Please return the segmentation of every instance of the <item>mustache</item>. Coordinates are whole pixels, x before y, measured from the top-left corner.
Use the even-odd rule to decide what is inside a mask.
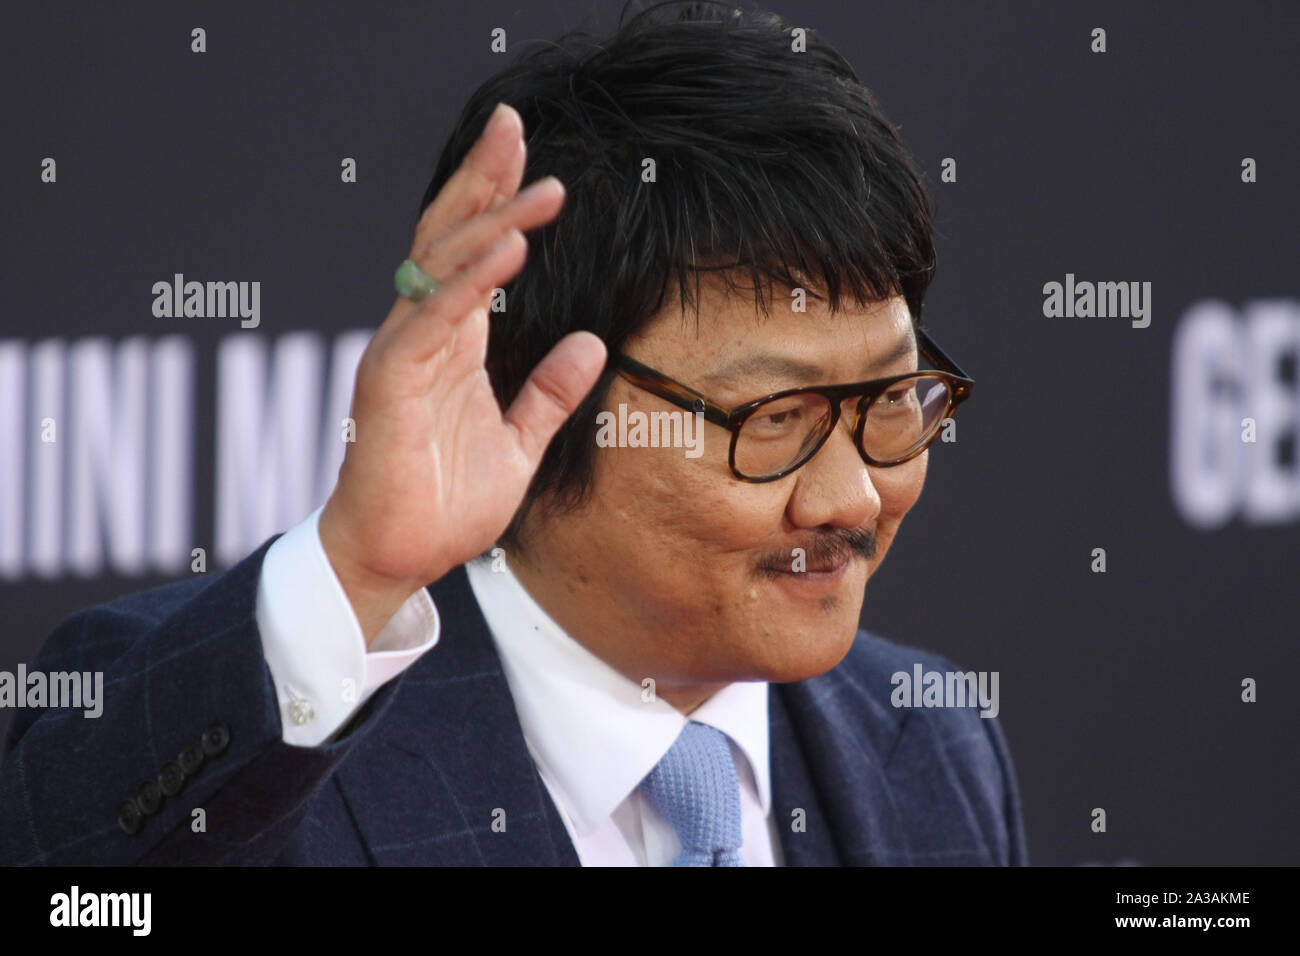
[[[847,557],[854,556],[871,560],[876,556],[877,540],[874,532],[858,528],[817,533],[792,543],[789,548],[764,554],[757,565],[757,571],[764,576],[772,576],[792,570],[794,548],[801,548],[805,551],[807,566],[813,568],[836,563]]]

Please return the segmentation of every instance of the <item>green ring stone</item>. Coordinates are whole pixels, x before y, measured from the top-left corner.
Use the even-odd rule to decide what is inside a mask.
[[[437,289],[439,282],[423,272],[410,258],[401,263],[396,272],[394,279],[396,291],[402,296],[406,297],[418,302]]]

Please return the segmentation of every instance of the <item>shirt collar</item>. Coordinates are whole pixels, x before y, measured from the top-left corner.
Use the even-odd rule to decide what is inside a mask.
[[[767,682],[736,682],[718,691],[688,717],[605,663],[572,638],[537,604],[506,564],[481,557],[466,564],[469,581],[495,642],[529,750],[557,801],[581,836],[591,832],[614,812],[672,745],[689,719],[712,725],[727,734],[745,756],[765,816],[770,808]]]

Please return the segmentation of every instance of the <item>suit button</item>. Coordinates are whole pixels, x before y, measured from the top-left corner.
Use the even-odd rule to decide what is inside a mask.
[[[122,829],[129,835],[133,835],[140,831],[143,825],[143,817],[139,808],[134,800],[126,799],[119,806],[118,822]]]
[[[228,746],[230,738],[229,730],[226,724],[222,722],[216,722],[205,730],[201,739],[201,745],[204,752],[207,756],[214,756],[223,752]]]
[[[204,751],[199,743],[190,743],[181,750],[176,759],[182,771],[187,777],[195,774],[205,761]]]
[[[158,782],[162,793],[169,797],[179,793],[185,783],[185,775],[177,761],[168,761],[161,766]]]
[[[144,783],[140,788],[136,797],[136,801],[141,811],[145,814],[151,815],[157,812],[162,802],[162,791],[158,784],[151,780]]]

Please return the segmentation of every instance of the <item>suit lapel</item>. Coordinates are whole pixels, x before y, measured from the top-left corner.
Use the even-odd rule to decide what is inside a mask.
[[[769,689],[769,727],[772,810],[786,866],[831,866],[839,863],[834,841],[794,728],[791,724],[785,701],[788,685],[770,684]]]
[[[773,713],[773,806],[786,814],[777,821],[782,827],[782,842],[790,865],[819,865],[878,866],[905,865],[912,862],[903,818],[889,784],[885,759],[898,740],[901,722],[898,716],[867,697],[847,678],[841,667],[815,678],[797,683],[772,686],[783,706],[781,714]],[[808,834],[789,833],[790,809],[804,800],[808,807]],[[780,745],[802,758],[778,757],[778,733],[787,739]],[[815,826],[825,832],[825,840],[812,832]],[[785,729],[778,726],[780,716],[789,721]],[[828,852],[826,839],[834,848]]]
[[[471,588],[463,565],[429,587],[441,620],[440,642],[394,681],[396,698],[366,745],[352,754],[339,773],[340,784],[372,857],[380,865],[579,865],[577,854],[528,750],[496,649]]]

